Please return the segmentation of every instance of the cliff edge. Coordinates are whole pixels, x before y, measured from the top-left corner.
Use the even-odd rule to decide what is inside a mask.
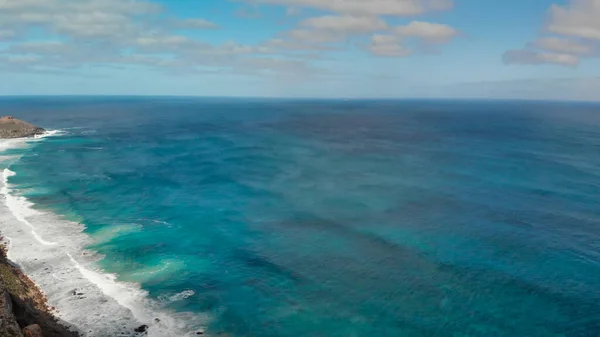
[[[0,244],[0,337],[78,337],[79,334],[70,330],[65,322],[61,322],[51,314],[52,310],[47,307],[45,296],[29,278],[15,265],[7,259],[6,254],[5,247]]]
[[[0,117],[0,139],[15,138],[31,137],[36,135],[43,134],[46,130],[42,128],[28,123],[14,118],[11,116]]]

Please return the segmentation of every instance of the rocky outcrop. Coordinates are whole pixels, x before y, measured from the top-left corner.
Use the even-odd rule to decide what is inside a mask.
[[[17,322],[13,312],[12,301],[10,295],[4,286],[3,282],[0,279],[0,336],[13,337],[23,337],[21,330]]]
[[[0,337],[21,337],[25,336],[36,337],[78,337],[78,334],[68,329],[67,324],[56,319],[51,313],[46,303],[46,299],[44,295],[32,281],[15,265],[8,260],[5,254],[4,247],[0,246]]]
[[[5,116],[0,118],[0,139],[15,138],[31,137],[37,135],[42,134],[46,131],[42,128],[17,119],[16,119],[11,116]]]

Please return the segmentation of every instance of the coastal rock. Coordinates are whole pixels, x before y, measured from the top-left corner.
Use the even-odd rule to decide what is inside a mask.
[[[137,328],[133,330],[138,333],[143,333],[147,332],[148,326],[149,325],[142,325]]]
[[[28,326],[23,329],[23,333],[24,337],[43,337],[42,331],[41,327],[37,324],[33,324]]]
[[[0,281],[0,336],[13,337],[23,337],[19,326],[13,313],[12,302],[10,296],[1,280]]]
[[[79,337],[79,334],[70,330],[67,323],[58,320],[53,316],[47,305],[45,296],[29,278],[15,265],[7,259],[5,250],[0,248],[0,319],[3,323],[0,327],[0,337],[22,337],[21,328],[33,325],[39,325],[44,337]],[[6,332],[6,327],[11,327],[11,331],[12,335]],[[15,323],[18,330],[14,331],[15,327]]]
[[[0,117],[0,139],[16,138],[31,137],[36,135],[43,134],[46,130],[42,128],[28,123],[17,119],[11,116]]]

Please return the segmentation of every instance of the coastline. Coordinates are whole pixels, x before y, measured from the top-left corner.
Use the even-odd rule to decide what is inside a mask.
[[[0,234],[4,243],[4,256],[0,263],[0,271],[8,277],[9,282],[16,285],[17,293],[14,297],[20,300],[19,294],[30,294],[20,301],[16,308],[26,305],[37,310],[30,315],[39,319],[47,326],[43,336],[62,337],[88,336],[93,337],[136,336],[176,337],[203,334],[203,330],[193,329],[185,321],[194,321],[193,317],[162,310],[159,304],[147,297],[147,293],[137,284],[118,282],[115,275],[103,273],[92,265],[103,257],[85,248],[92,240],[84,233],[85,225],[68,221],[53,213],[38,210],[24,197],[13,194],[8,182],[9,177],[17,174],[8,168],[18,159],[1,156],[4,150],[27,149],[31,147],[29,143],[41,140],[42,136],[35,139],[18,139],[0,143],[0,163],[3,167],[0,171],[0,223]],[[46,136],[58,135],[56,131],[49,131]],[[68,329],[79,331],[74,333]]]
[[[25,272],[19,264],[9,258],[10,240],[5,235],[4,231],[0,227],[0,298],[2,303],[0,315],[2,319],[0,326],[0,333],[13,335],[17,337],[22,336],[28,326],[35,325],[40,327],[41,336],[50,337],[81,337],[75,327],[59,318],[55,312],[55,308],[50,306],[46,295],[39,286]],[[47,136],[56,134],[57,130],[41,135],[34,135],[34,138],[23,138],[1,139],[0,152],[11,149],[26,147],[28,142]],[[9,193],[5,181],[0,181],[0,192]],[[4,164],[13,157],[0,156],[0,163]],[[6,196],[3,194],[4,200],[0,208],[5,208]],[[7,221],[3,220],[1,224],[5,225]]]
[[[79,333],[75,332],[72,326],[56,317],[52,312],[52,308],[47,305],[47,299],[45,295],[33,281],[27,277],[21,269],[7,258],[7,251],[6,242],[0,236],[0,293],[10,304],[5,308],[12,309],[12,312],[2,312],[4,320],[9,320],[14,318],[14,322],[17,323],[20,330],[34,324],[39,325],[44,337],[80,337]],[[11,326],[5,323],[0,328],[0,332],[5,333],[10,333]],[[14,330],[14,326],[12,327],[14,336],[20,336]]]

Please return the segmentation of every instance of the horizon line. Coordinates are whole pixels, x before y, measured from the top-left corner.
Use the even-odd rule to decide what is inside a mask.
[[[164,95],[142,94],[26,94],[16,95],[0,94],[0,99],[21,98],[176,98],[189,99],[193,98],[198,99],[253,99],[276,100],[338,100],[347,101],[501,101],[524,102],[570,103],[600,103],[600,100],[559,99],[523,98],[501,97],[502,98],[486,97],[446,97],[442,96],[438,97],[363,97],[320,97],[298,96],[248,96],[192,95]]]

